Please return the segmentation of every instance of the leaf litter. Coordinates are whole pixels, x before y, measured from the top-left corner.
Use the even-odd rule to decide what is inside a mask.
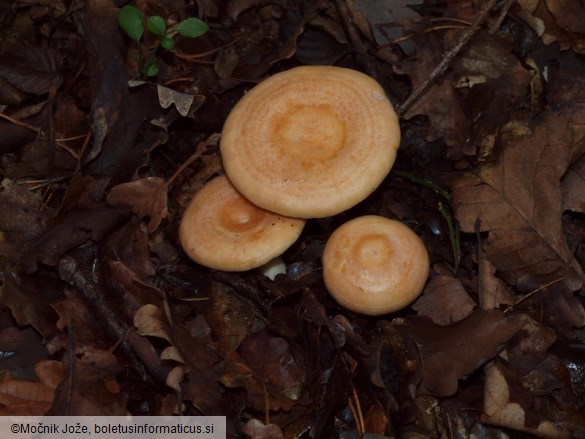
[[[134,49],[117,26],[115,2],[92,3],[85,11],[41,7],[47,2],[9,7],[3,17],[7,26],[0,39],[0,123],[0,302],[5,310],[0,315],[0,411],[15,415],[207,414],[227,416],[228,432],[253,438],[334,437],[496,437],[512,430],[542,438],[585,437],[583,251],[585,200],[585,66],[582,62],[585,9],[559,0],[506,2],[494,9],[495,2],[365,2],[245,1],[139,4],[146,16],[159,15],[178,21],[190,16],[205,19],[212,29],[200,39],[176,39],[176,51],[157,58],[159,74],[151,84],[130,87],[138,72]],[[363,71],[377,79],[400,109],[403,138],[396,169],[365,202],[335,217],[311,222],[299,240],[283,257],[288,271],[271,281],[255,270],[239,274],[210,271],[189,261],[178,247],[177,228],[183,208],[208,179],[222,171],[216,143],[226,116],[244,92],[267,76],[297,65],[333,63]],[[339,224],[364,213],[380,214],[406,222],[421,236],[431,253],[432,271],[424,293],[411,307],[392,315],[369,318],[345,311],[328,296],[322,282],[320,257],[327,237]]]

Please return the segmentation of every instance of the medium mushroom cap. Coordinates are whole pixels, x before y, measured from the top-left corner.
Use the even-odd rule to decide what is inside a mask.
[[[259,206],[287,216],[305,218],[330,216],[350,208],[364,199],[381,183],[392,167],[400,141],[400,130],[397,116],[382,87],[371,77],[351,69],[327,66],[303,66],[273,75],[249,91],[234,107],[224,124],[220,146],[225,171],[236,188],[247,198]]]
[[[429,271],[429,259],[427,251],[422,241],[412,230],[402,223],[379,216],[370,215],[357,218],[346,223],[333,232],[327,243],[323,255],[323,272],[325,285],[330,294],[345,308],[368,315],[378,315],[396,311],[406,306],[416,299],[423,290]]]
[[[179,239],[186,254],[194,261],[210,268],[227,271],[243,271],[258,267],[283,253],[299,237],[306,220],[285,217],[265,210],[254,205],[237,192],[225,176],[219,176],[210,181],[197,193],[184,212],[179,229]]]

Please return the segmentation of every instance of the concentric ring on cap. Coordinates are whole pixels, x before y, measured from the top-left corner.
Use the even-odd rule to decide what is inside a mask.
[[[305,224],[305,220],[287,217],[267,211],[256,206],[246,199],[236,190],[225,176],[219,176],[208,182],[194,197],[184,212],[179,229],[179,239],[186,254],[194,261],[207,267],[227,271],[243,271],[258,267],[280,255],[297,240]]]
[[[224,168],[230,180],[243,195],[255,204],[268,210],[292,217],[306,218],[331,216],[350,208],[364,199],[373,192],[391,170],[400,140],[400,132],[397,115],[382,88],[373,78],[354,70],[328,66],[303,66],[273,75],[253,88],[236,104],[225,122],[220,145]]]

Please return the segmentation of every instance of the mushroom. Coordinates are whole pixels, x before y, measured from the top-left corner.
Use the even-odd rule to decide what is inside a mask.
[[[250,90],[233,108],[224,125],[220,145],[225,172],[236,188],[253,203],[268,210],[292,217],[313,218],[330,216],[350,208],[364,199],[381,183],[392,167],[400,140],[398,118],[382,87],[371,77],[351,69],[328,66],[303,66],[273,75]]]
[[[219,176],[210,181],[197,193],[184,212],[179,229],[179,240],[186,254],[194,261],[207,267],[227,271],[244,271],[261,266],[281,254],[298,239],[306,220],[287,217],[270,212],[256,206],[236,191],[226,176]]]
[[[327,289],[337,302],[346,308],[363,314],[378,315],[396,311],[406,306],[416,299],[422,291],[429,273],[429,257],[423,242],[410,228],[398,221],[375,215],[369,215],[354,219],[344,224],[334,231],[326,244],[322,258],[324,282]]]

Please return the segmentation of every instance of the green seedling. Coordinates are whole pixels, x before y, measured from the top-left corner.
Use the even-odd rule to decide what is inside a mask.
[[[197,18],[188,18],[176,24],[169,26],[164,18],[157,16],[150,16],[146,18],[146,27],[148,31],[158,37],[158,42],[156,46],[148,50],[148,55],[144,57],[144,49],[142,43],[142,38],[144,34],[145,24],[142,12],[138,7],[127,5],[122,8],[118,14],[118,21],[120,26],[129,37],[136,42],[137,46],[139,73],[141,78],[148,77],[152,77],[158,75],[158,66],[156,58],[158,52],[161,48],[169,51],[173,51],[175,46],[175,38],[177,34],[191,38],[196,38],[206,33],[209,29],[208,25],[203,21]]]
[[[461,251],[460,230],[459,225],[455,219],[449,207],[442,202],[438,202],[438,210],[448,226],[449,238],[452,249],[454,263],[453,272],[456,273],[459,268],[461,260]],[[445,199],[448,203],[450,199],[450,192],[428,179],[423,179],[408,172],[396,169],[392,169],[392,173],[397,176],[407,179],[416,184],[426,187]]]

